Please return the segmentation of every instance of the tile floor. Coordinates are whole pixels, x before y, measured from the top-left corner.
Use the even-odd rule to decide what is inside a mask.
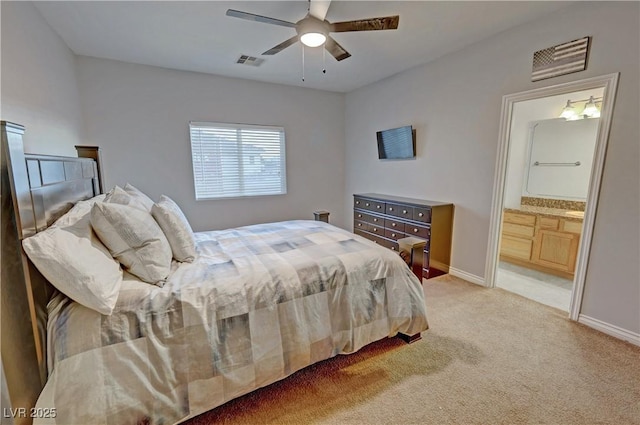
[[[496,286],[509,291],[533,300],[568,312],[569,310],[573,281],[534,270],[529,269],[514,265],[500,260],[497,271]]]

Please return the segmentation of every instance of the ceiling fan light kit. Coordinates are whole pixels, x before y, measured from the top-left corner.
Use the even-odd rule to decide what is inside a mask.
[[[329,31],[328,24],[326,21],[322,21],[312,16],[309,15],[302,20],[296,23],[296,30],[302,43],[308,47],[318,47],[324,44],[327,39]]]
[[[310,6],[309,12],[304,18],[295,23],[231,9],[227,10],[226,15],[232,17],[268,24],[294,28],[298,34],[264,52],[263,55],[274,55],[300,40],[303,45],[310,47],[318,47],[322,46],[338,61],[344,60],[352,55],[348,52],[329,35],[332,32],[376,31],[381,30],[394,30],[398,28],[399,20],[399,15],[333,23],[326,21],[323,16],[313,16]]]

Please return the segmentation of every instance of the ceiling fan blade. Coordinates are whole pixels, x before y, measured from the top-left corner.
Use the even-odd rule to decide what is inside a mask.
[[[310,4],[309,13],[313,16],[322,21],[324,21],[326,17],[331,1],[332,0],[310,0]]]
[[[297,35],[293,37],[264,52],[262,55],[274,55],[278,53],[298,41],[298,37]]]
[[[331,32],[342,32],[361,31],[384,30],[397,29],[399,22],[399,15],[391,16],[358,20],[339,22],[331,24]]]
[[[296,24],[290,22],[268,17],[235,10],[231,9],[227,9],[226,15],[229,16],[248,20],[270,24],[282,26],[286,27],[295,28]]]
[[[338,61],[344,60],[352,55],[349,53],[330,36],[326,40],[325,45],[325,49]]]

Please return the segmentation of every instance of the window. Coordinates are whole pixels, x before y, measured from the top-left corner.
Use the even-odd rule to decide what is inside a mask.
[[[280,127],[216,123],[190,122],[190,135],[196,200],[232,197],[286,194],[285,155],[285,140],[284,129]]]

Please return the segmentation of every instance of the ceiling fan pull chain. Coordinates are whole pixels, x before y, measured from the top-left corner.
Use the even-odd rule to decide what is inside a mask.
[[[302,80],[304,83],[305,79],[305,51],[304,44],[301,43],[302,47]]]
[[[322,48],[323,56],[323,68],[322,73],[325,74],[326,74],[326,49]]]

